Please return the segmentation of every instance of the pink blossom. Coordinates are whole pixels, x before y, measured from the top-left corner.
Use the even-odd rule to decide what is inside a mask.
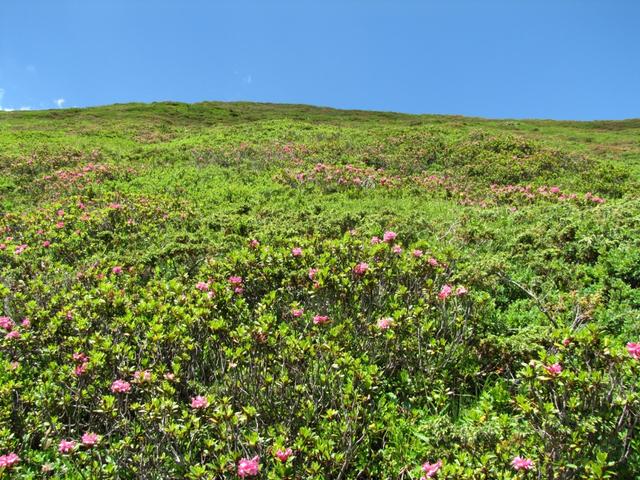
[[[191,403],[191,407],[194,409],[202,409],[208,407],[209,403],[206,397],[202,396],[197,396],[192,398]]]
[[[287,448],[286,450],[280,449],[275,452],[275,456],[283,463],[287,461],[289,457],[293,454],[293,452],[291,448]]]
[[[431,478],[432,477],[439,471],[442,466],[442,462],[443,461],[439,460],[437,462],[433,464],[426,462],[422,465],[422,470],[425,474],[426,479],[427,478]]]
[[[210,283],[201,281],[196,284],[196,288],[201,291],[205,291],[209,289],[209,284]]]
[[[640,357],[640,343],[633,342],[629,342],[626,346],[628,352],[631,357],[639,361]]]
[[[121,266],[114,266],[112,270],[112,273],[117,275],[121,274],[123,270]]]
[[[122,207],[122,205],[114,202],[115,203],[111,203],[109,206],[110,209],[115,209],[113,210],[121,209]]]
[[[167,381],[173,381],[175,379],[175,375],[172,373],[166,373],[165,372],[164,377]]]
[[[56,228],[61,229],[65,226],[64,222],[60,221],[61,222],[57,222],[55,225]]]
[[[61,440],[58,447],[58,451],[63,454],[66,454],[70,452],[75,448],[76,444],[76,442],[72,440],[63,440],[65,439]]]
[[[87,432],[82,435],[81,440],[83,445],[86,446],[92,446],[96,445],[99,441],[99,436],[96,434],[91,432]]]
[[[429,257],[427,261],[431,267],[436,267],[440,266],[439,262],[434,258],[433,257]]]
[[[556,376],[560,374],[562,371],[562,366],[558,363],[553,363],[555,364],[547,365],[543,367],[548,374],[552,376]]]
[[[300,309],[292,309],[292,313],[291,311],[293,317],[297,318],[301,317],[304,313],[304,309],[302,308],[298,308]]]
[[[1,316],[0,319],[0,328],[1,328],[7,331],[11,331],[14,327],[14,323],[10,317],[5,316]]]
[[[316,315],[313,318],[313,323],[317,325],[326,323],[329,321],[329,317],[328,316]]]
[[[467,294],[468,292],[468,290],[463,286],[461,286],[456,289],[455,294],[457,296],[462,296]]]
[[[58,217],[63,217],[65,213],[64,210],[60,209],[56,212]]]
[[[111,391],[115,393],[126,393],[130,391],[131,387],[130,383],[124,380],[118,379],[113,382],[111,386]]]
[[[236,286],[234,289],[234,293],[239,294],[239,295],[243,293],[244,292],[244,288],[241,286]]]
[[[385,231],[383,235],[383,241],[387,243],[390,243],[396,239],[397,235],[398,234],[392,231]]]
[[[414,249],[412,252],[412,256],[416,258],[419,258],[423,256],[423,251],[418,249]]]
[[[43,241],[42,245],[44,248],[48,248],[51,244],[52,243],[48,240],[44,240],[46,241]]]
[[[259,471],[259,456],[256,456],[251,459],[244,458],[240,460],[237,467],[238,475],[239,477],[243,478],[246,476],[253,476],[258,475]]]
[[[371,238],[371,244],[374,245],[381,243],[381,239],[379,237],[375,236]]]
[[[28,246],[29,245],[23,244],[20,245],[15,248],[15,249],[14,253],[17,255],[21,254],[25,251]]]
[[[13,452],[8,454],[0,456],[0,468],[10,468],[12,467],[20,461],[20,457],[15,453],[14,454]]]
[[[298,247],[294,247],[291,251],[292,255],[295,257],[303,256],[302,255],[303,253],[302,248]]]
[[[151,381],[152,375],[150,371],[148,370],[143,370],[141,371],[135,371],[134,374],[134,379],[138,382],[140,383],[147,382]]]
[[[521,456],[516,456],[512,461],[511,463],[514,469],[517,470],[529,470],[533,468],[533,461],[529,459],[520,457]]]
[[[243,281],[242,277],[238,276],[231,276],[228,278],[228,282],[232,285],[241,285]]]
[[[88,357],[83,353],[75,353],[72,355],[72,359],[77,362],[84,362],[88,361]]]
[[[259,241],[256,239],[252,239],[251,241],[250,239],[249,246],[250,248],[255,249],[260,245]]]
[[[378,329],[385,330],[389,328],[393,325],[393,318],[389,317],[383,317],[385,318],[380,318],[377,322]]]
[[[442,288],[438,295],[439,300],[444,300],[449,297],[452,292],[452,288],[449,284],[445,284]]]
[[[398,245],[394,245],[392,249],[393,252],[397,254],[401,254],[403,251],[402,247]]]
[[[308,273],[309,279],[313,280],[318,272],[318,269],[316,268],[310,268]]]
[[[363,275],[368,271],[369,267],[368,263],[362,262],[356,265],[353,270],[356,275]]]
[[[31,325],[30,319],[28,318],[24,318],[21,322],[22,327],[25,328],[29,328]]]
[[[7,339],[16,339],[20,338],[20,334],[17,330],[13,330],[13,331],[8,332],[5,337]]]
[[[6,244],[4,243],[0,243],[0,250],[5,250],[6,248]]]
[[[550,192],[556,194],[560,193],[560,188],[556,186],[554,186],[550,188]]]
[[[87,372],[88,364],[87,362],[82,362],[84,363],[77,364],[74,369],[74,373],[76,376],[80,376]]]
[[[563,339],[562,344],[564,347],[568,347],[569,346],[571,342],[571,338],[566,337],[568,338]]]

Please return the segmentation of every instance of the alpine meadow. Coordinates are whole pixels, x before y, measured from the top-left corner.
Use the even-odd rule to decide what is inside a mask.
[[[299,105],[208,102],[160,103],[0,113],[0,478],[41,479],[452,479],[634,479],[640,466],[640,120],[582,122],[530,120],[494,120],[457,116],[419,115],[339,110]]]

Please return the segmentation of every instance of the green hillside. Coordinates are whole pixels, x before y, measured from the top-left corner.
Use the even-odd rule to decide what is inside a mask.
[[[0,114],[0,478],[139,478],[398,479],[633,478],[640,469],[640,389],[640,200],[640,121],[563,122],[542,120],[505,120],[338,110],[297,105],[207,102],[198,104],[160,103]]]

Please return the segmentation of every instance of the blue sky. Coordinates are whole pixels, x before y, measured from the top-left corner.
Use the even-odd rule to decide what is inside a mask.
[[[640,0],[156,0],[2,0],[0,7],[0,107],[4,109],[73,107],[137,101],[173,101],[239,100],[312,104],[337,107],[422,113],[446,113],[489,117],[579,119],[640,117]]]

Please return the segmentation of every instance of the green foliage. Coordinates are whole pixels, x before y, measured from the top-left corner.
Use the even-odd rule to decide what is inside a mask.
[[[193,105],[164,103],[43,112],[0,113],[0,318],[0,456],[15,452],[21,461],[0,469],[0,478],[237,478],[238,461],[260,456],[260,478],[420,479],[422,463],[443,460],[437,479],[546,478],[550,479],[631,478],[640,469],[638,363],[623,346],[640,338],[640,219],[638,121],[581,123],[532,121],[507,122],[449,117],[337,111],[301,106],[208,103]],[[511,463],[516,456],[532,460],[532,470],[515,470]],[[81,444],[85,433],[98,434],[97,445]],[[397,232],[397,238],[372,242],[386,231]],[[129,391],[117,391],[116,380],[128,382]],[[77,442],[64,453],[61,440]],[[292,450],[283,462],[275,453]]]

